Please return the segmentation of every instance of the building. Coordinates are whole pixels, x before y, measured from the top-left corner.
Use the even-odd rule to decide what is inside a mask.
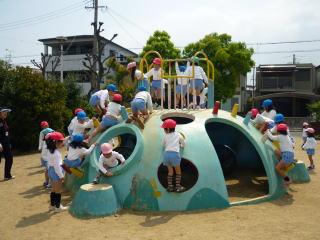
[[[235,95],[231,98],[227,99],[226,102],[222,102],[222,106],[221,107],[222,109],[227,111],[231,111],[234,104],[239,104],[239,106],[238,111],[242,113],[246,111],[247,111],[247,101],[250,96],[249,96],[247,90],[246,92],[247,76],[245,75],[240,75],[239,78],[239,85],[236,89],[236,91]]]
[[[78,36],[59,37],[53,38],[39,39],[39,41],[43,43],[44,47],[44,56],[52,55],[46,67],[46,73],[55,75],[60,76],[61,70],[63,70],[63,76],[64,78],[68,76],[68,74],[74,74],[76,77],[78,82],[82,85],[84,93],[88,92],[90,88],[90,72],[83,64],[84,58],[86,58],[86,54],[92,53],[93,45],[94,40],[93,35],[76,35]],[[137,54],[107,39],[102,37],[102,42],[105,46],[102,53],[102,59],[106,58],[110,56],[115,56],[120,63],[127,64],[127,57],[136,58],[139,56]],[[54,69],[55,59],[60,58],[59,64]],[[64,55],[61,58],[61,53]]]
[[[277,111],[288,117],[306,117],[310,115],[307,109],[307,104],[315,101],[320,100],[319,90],[320,84],[320,77],[316,78],[316,68],[313,64],[307,63],[309,64],[282,64],[260,65],[256,68],[256,89],[254,99],[255,104],[257,107],[261,106],[261,102],[265,99],[272,99]]]

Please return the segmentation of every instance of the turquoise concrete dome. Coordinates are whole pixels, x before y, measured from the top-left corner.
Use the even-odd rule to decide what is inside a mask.
[[[86,158],[84,165],[85,177],[79,179],[69,174],[66,183],[67,188],[71,189],[75,195],[70,209],[71,213],[79,217],[95,217],[107,215],[114,213],[121,209],[131,209],[141,211],[187,211],[223,208],[235,205],[250,204],[266,201],[280,197],[284,192],[282,180],[275,172],[274,167],[276,160],[273,146],[268,140],[265,144],[261,140],[262,135],[249,123],[249,119],[244,119],[238,116],[232,117],[230,113],[220,110],[217,115],[212,115],[212,110],[157,110],[151,115],[143,130],[132,124],[122,123],[110,128],[97,138],[98,143],[107,142],[114,138],[118,139],[118,143],[114,150],[122,154],[126,159],[126,163],[112,169],[114,175],[110,177],[102,177],[100,184],[94,188],[101,186],[99,193],[82,188],[86,185],[93,189],[90,185],[98,171],[97,164],[101,149],[96,148],[92,154]],[[170,193],[166,191],[166,168],[162,165],[163,153],[162,141],[164,136],[164,131],[160,127],[162,121],[168,118],[173,118],[177,123],[176,131],[182,134],[186,142],[185,148],[181,150],[182,185],[187,189],[181,193]],[[248,177],[251,182],[243,183],[243,176]],[[242,198],[237,197],[238,192],[242,193]],[[242,189],[237,190],[242,184]],[[101,201],[106,198],[109,201]],[[243,197],[248,192],[248,196]]]

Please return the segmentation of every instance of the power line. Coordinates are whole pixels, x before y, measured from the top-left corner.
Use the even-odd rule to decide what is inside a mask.
[[[320,51],[320,49],[307,49],[305,50],[294,50],[278,51],[272,51],[258,52],[253,53],[255,54],[273,54],[288,53],[304,52],[316,52]]]
[[[251,43],[247,43],[247,45],[272,45],[289,44],[305,43],[320,42],[319,38],[314,40],[305,40],[291,41],[287,41],[271,42],[263,42]]]
[[[36,25],[42,23],[61,17],[68,15],[77,11],[83,8],[83,6],[89,1],[87,0],[82,2],[83,3],[75,7],[69,8],[71,7],[64,8],[63,10],[59,10],[55,11],[55,13],[41,15],[37,17],[33,18],[31,18],[28,20],[24,20],[16,21],[16,23],[7,24],[0,25],[0,31],[4,31],[16,29],[21,28],[32,25]]]

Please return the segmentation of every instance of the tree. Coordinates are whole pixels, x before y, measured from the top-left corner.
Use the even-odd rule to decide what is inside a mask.
[[[31,61],[32,64],[41,70],[42,75],[45,79],[46,75],[46,70],[50,60],[52,57],[52,55],[47,55],[47,56],[42,53],[41,54],[41,63],[36,62],[34,59],[32,60]],[[53,74],[58,65],[59,65],[60,61],[60,57],[55,57],[55,59],[51,61],[52,66],[51,67],[51,73]]]
[[[49,121],[50,125],[53,129],[62,131],[66,123],[71,117],[71,111],[68,110],[66,106],[66,90],[62,83],[51,81],[46,81],[41,74],[33,72],[31,68],[19,67],[7,69],[3,67],[4,65],[0,63],[0,101],[3,106],[10,107],[13,111],[9,114],[12,140],[13,145],[15,149],[26,150],[36,149],[40,130],[39,123],[43,120]]]
[[[314,115],[316,121],[320,121],[320,101],[318,101],[307,105],[308,110]]]
[[[167,32],[163,31],[155,31],[152,36],[150,36],[146,43],[146,44],[143,48],[143,50],[139,56],[143,57],[145,53],[151,50],[153,50],[159,52],[163,59],[170,59],[179,58],[180,56],[180,50],[176,48],[175,48],[170,36]],[[148,60],[147,58],[148,63],[152,62],[152,58],[157,57],[154,55],[152,56],[148,56]]]
[[[254,65],[254,61],[251,59],[253,52],[253,48],[247,48],[245,43],[239,42],[232,42],[230,34],[222,34],[212,33],[199,40],[198,42],[192,43],[186,46],[182,54],[186,57],[191,57],[198,51],[203,51],[213,63],[215,67],[215,99],[224,101],[234,95],[236,91],[236,87],[239,86],[239,79],[241,74],[246,75]]]

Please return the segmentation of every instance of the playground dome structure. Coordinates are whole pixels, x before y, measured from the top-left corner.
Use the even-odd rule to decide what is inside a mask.
[[[209,79],[208,90],[208,109],[171,108],[171,94],[168,94],[168,109],[164,108],[164,95],[161,96],[161,109],[153,111],[142,130],[137,125],[123,122],[108,129],[95,139],[98,143],[104,143],[116,138],[114,149],[125,157],[126,161],[124,165],[119,165],[112,169],[113,177],[102,177],[99,184],[95,185],[91,184],[98,172],[98,161],[100,154],[100,148],[95,148],[91,155],[86,157],[83,166],[85,172],[84,177],[78,178],[73,175],[67,175],[65,185],[74,195],[70,210],[73,215],[82,218],[100,217],[113,214],[122,209],[130,209],[138,211],[184,211],[218,209],[239,205],[254,204],[279,198],[285,193],[282,179],[275,171],[274,167],[277,161],[274,151],[275,147],[270,141],[263,142],[261,133],[250,123],[251,111],[244,118],[237,115],[237,103],[233,108],[232,113],[218,109],[219,103],[214,104],[214,70],[213,65],[204,53],[200,52],[194,55],[207,65],[207,75]],[[177,123],[176,129],[185,139],[186,145],[181,151],[182,184],[185,188],[184,192],[178,193],[166,192],[166,186],[167,168],[162,164],[163,158],[163,150],[162,141],[165,133],[160,127],[163,121],[169,118],[174,119]],[[169,74],[164,73],[163,77],[172,80],[180,76],[173,75],[170,68],[170,62],[177,61],[187,61],[178,59],[170,60],[164,60],[157,52],[151,51],[145,55],[140,64],[140,70],[150,69],[152,65],[147,62],[148,54],[154,54],[161,59],[161,67],[168,63]],[[298,162],[290,173],[295,182],[309,182],[309,176],[303,163]],[[169,83],[167,92],[171,93]],[[175,80],[172,84],[175,90]]]

